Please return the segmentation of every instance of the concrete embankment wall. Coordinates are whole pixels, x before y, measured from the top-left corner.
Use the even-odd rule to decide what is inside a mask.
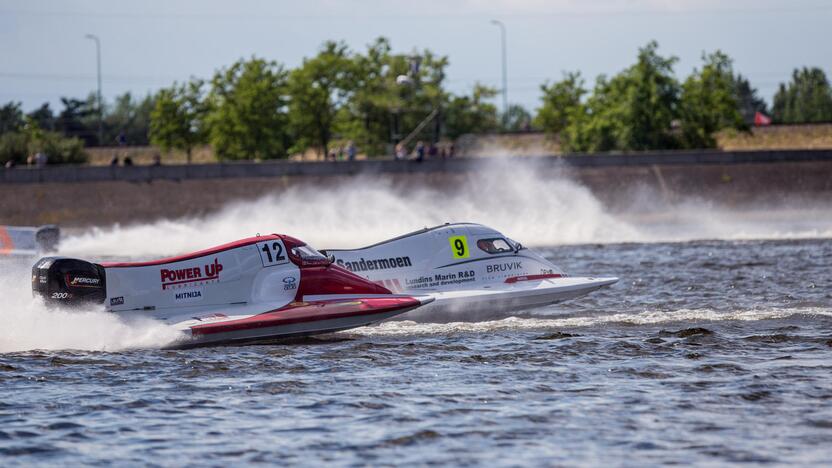
[[[373,160],[369,161],[301,163],[281,162],[194,165],[190,166],[79,167],[51,167],[43,169],[15,169],[3,171],[0,186],[0,224],[28,225],[54,223],[66,226],[81,226],[149,221],[154,219],[199,216],[218,209],[230,202],[248,200],[301,185],[325,191],[338,184],[349,183],[372,184],[381,176],[403,191],[416,187],[429,187],[450,192],[485,171],[500,171],[510,184],[512,167],[532,165],[538,177],[568,177],[586,186],[611,210],[630,208],[646,196],[672,201],[681,197],[693,197],[728,205],[806,198],[821,199],[832,196],[832,150],[801,151],[644,153],[629,155],[580,155],[557,157],[516,158],[494,161],[474,158],[411,162]]]

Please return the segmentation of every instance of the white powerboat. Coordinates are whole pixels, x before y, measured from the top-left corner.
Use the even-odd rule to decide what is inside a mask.
[[[289,236],[272,234],[250,238],[177,257],[138,263],[94,263],[83,260],[58,257],[43,258],[33,266],[32,283],[34,293],[51,304],[88,307],[102,303],[106,310],[127,317],[147,317],[161,321],[182,332],[182,338],[173,346],[184,347],[210,344],[251,341],[328,333],[368,325],[417,308],[435,300],[427,295],[395,294],[383,287],[341,268],[303,242]]]
[[[519,310],[543,306],[578,297],[618,281],[616,277],[571,277],[544,257],[493,229],[479,224],[459,223],[427,228],[366,247],[352,250],[328,249],[324,251],[337,265],[400,294],[428,295],[435,298],[435,302],[396,318],[418,321],[450,322],[512,315]],[[318,295],[311,298],[326,299],[328,295]]]

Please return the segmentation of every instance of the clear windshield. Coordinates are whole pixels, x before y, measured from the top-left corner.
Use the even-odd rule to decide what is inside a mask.
[[[327,257],[313,248],[307,245],[297,247],[293,247],[292,252],[305,262],[316,262],[328,261],[328,257]]]
[[[507,240],[514,250],[517,251],[521,250],[525,248],[522,244],[509,238]]]
[[[491,254],[510,252],[514,251],[514,247],[510,245],[506,239],[500,238],[494,238],[490,239],[481,239],[477,241],[477,247],[481,250]]]

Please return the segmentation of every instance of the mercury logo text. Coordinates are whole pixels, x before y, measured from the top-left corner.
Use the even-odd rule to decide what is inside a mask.
[[[69,286],[82,287],[98,287],[101,283],[101,279],[92,277],[81,276],[67,275],[67,283]]]

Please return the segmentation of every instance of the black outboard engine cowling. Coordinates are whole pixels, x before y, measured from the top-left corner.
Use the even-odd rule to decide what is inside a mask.
[[[32,275],[32,284],[33,294],[40,296],[48,303],[67,305],[98,303],[103,303],[106,297],[106,282],[105,271],[102,266],[83,260],[61,257],[44,257],[33,266]]]

